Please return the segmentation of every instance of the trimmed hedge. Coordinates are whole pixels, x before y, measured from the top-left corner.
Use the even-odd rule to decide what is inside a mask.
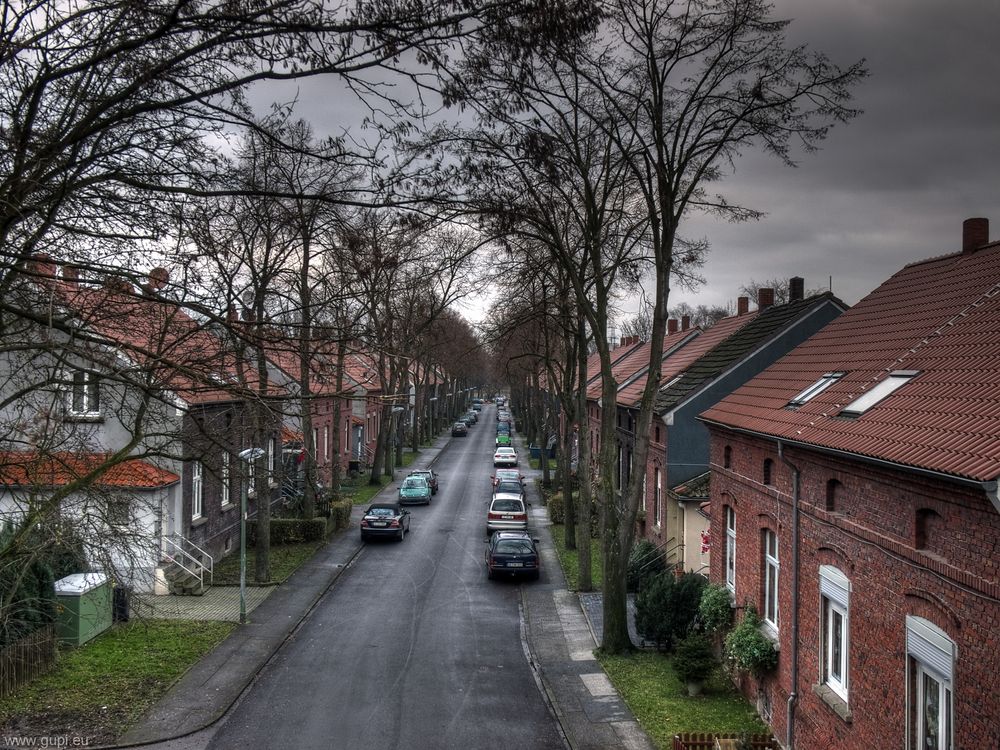
[[[347,497],[336,500],[330,501],[330,515],[328,521],[328,529],[327,533],[331,534],[339,530],[347,528],[350,524],[351,513],[353,508],[353,503],[351,497]]]
[[[295,543],[322,541],[326,535],[326,519],[325,518],[301,519],[274,518],[270,519],[270,544],[276,546]],[[255,547],[257,539],[257,523],[248,524],[247,534],[248,538],[248,546]]]

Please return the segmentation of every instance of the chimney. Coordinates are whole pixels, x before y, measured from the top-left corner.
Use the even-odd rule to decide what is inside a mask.
[[[678,320],[672,318],[668,320],[668,335],[677,333],[678,329]]]
[[[794,302],[804,300],[804,278],[796,276],[789,279],[789,302]]]
[[[78,283],[80,278],[80,272],[79,267],[71,265],[63,265],[62,277],[67,283],[74,284]]]
[[[687,331],[690,327],[690,315],[683,315],[681,319],[681,331]]]
[[[774,305],[774,288],[760,288],[758,291],[758,309],[763,310]]]
[[[237,310],[234,305],[229,305],[227,309],[227,322],[231,324],[239,322],[239,315]]]
[[[50,255],[43,253],[37,253],[33,255],[30,271],[46,279],[54,279],[56,276],[56,264]]]
[[[989,222],[988,218],[968,218],[963,223],[963,240],[962,253],[971,253],[980,247],[989,243]]]
[[[169,280],[169,273],[167,269],[163,267],[156,267],[151,270],[148,275],[148,288],[152,291],[157,292],[163,289],[167,284]]]
[[[738,297],[737,313],[739,315],[746,315],[749,310],[749,297],[743,296]]]
[[[628,345],[628,337],[622,337],[620,338],[619,347],[623,347]]]

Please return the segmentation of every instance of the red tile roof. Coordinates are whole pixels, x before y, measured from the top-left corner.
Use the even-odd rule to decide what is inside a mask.
[[[908,265],[856,305],[796,349],[702,415],[703,419],[743,430],[978,481],[1000,478],[1000,314],[1000,243],[993,243],[971,253],[950,255]],[[918,371],[920,375],[858,417],[840,416],[842,409],[897,369]],[[789,401],[827,372],[842,371],[846,374],[823,392],[797,408],[789,408]]]
[[[648,365],[651,346],[651,342],[644,342],[632,347],[620,347],[611,352],[611,371],[619,385]],[[602,381],[600,375],[600,361],[598,357],[593,370],[588,368],[588,381],[587,398],[594,401],[602,397]],[[689,338],[698,335],[700,329],[689,329],[684,331],[666,335],[663,340],[663,347],[664,355],[668,354],[680,344]],[[595,352],[591,359],[597,356]]]
[[[60,452],[49,454],[0,452],[0,483],[4,486],[33,486],[54,487],[63,486],[88,474],[109,460],[112,454]],[[132,459],[112,466],[97,478],[94,484],[98,486],[139,489],[153,489],[167,486],[179,482],[178,474],[159,468],[146,460]]]

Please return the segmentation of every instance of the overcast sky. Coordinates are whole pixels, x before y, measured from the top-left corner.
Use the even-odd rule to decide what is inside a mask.
[[[804,276],[807,289],[831,287],[847,304],[854,304],[906,263],[960,249],[962,220],[978,215],[993,219],[992,237],[1000,234],[1000,0],[776,0],[777,16],[793,20],[786,33],[791,44],[805,43],[844,67],[864,57],[871,75],[857,88],[855,104],[865,112],[849,124],[834,128],[817,154],[800,155],[798,168],[786,168],[774,158],[749,151],[737,164],[737,172],[719,186],[732,201],[763,211],[766,217],[754,223],[730,224],[694,215],[682,230],[688,237],[709,239],[711,249],[703,274],[708,282],[696,293],[674,290],[669,304],[734,304],[741,285],[751,280]],[[301,84],[300,114],[314,121],[319,132],[341,132],[341,126],[355,131],[358,104],[349,96],[335,96],[315,81]],[[466,316],[481,318],[483,302],[465,305]],[[626,307],[638,309],[637,299]]]
[[[961,221],[977,215],[993,219],[991,238],[1000,237],[1000,8],[999,0],[781,0],[776,3],[779,17],[793,19],[787,33],[791,43],[807,43],[843,66],[865,57],[871,75],[857,90],[857,105],[865,112],[846,126],[834,128],[818,153],[801,157],[798,168],[788,170],[774,159],[751,153],[738,163],[737,172],[728,182],[729,196],[768,214],[759,222],[733,225],[697,217],[686,226],[688,235],[707,238],[713,246],[703,273],[709,282],[697,293],[675,292],[670,302],[725,304],[735,299],[745,280],[804,276],[807,288],[827,287],[831,276],[833,292],[852,305],[906,263],[961,249]]]

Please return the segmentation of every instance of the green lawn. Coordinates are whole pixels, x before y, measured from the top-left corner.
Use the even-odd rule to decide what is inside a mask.
[[[541,460],[536,458],[529,458],[529,466],[533,469],[541,470]],[[554,472],[557,467],[557,458],[549,458],[548,461],[549,470]]]
[[[270,548],[271,583],[279,583],[285,581],[298,567],[313,556],[318,548],[322,546],[323,542],[311,542],[274,546]],[[219,561],[214,568],[213,581],[215,585],[239,585],[239,573],[240,557],[237,551]],[[254,579],[256,549],[250,547],[247,551],[247,581],[252,584]]]
[[[578,554],[577,550],[567,550],[565,544],[565,537],[564,524],[552,524],[551,531],[556,550],[570,590],[578,590],[579,575]],[[600,589],[602,585],[603,575],[601,560],[600,542],[596,539],[591,539],[591,572],[593,585],[595,590]]]
[[[56,670],[31,682],[4,699],[0,708],[0,735],[86,738],[90,745],[110,744],[131,725],[192,665],[225,638],[234,627],[234,623],[149,620],[116,626],[82,647],[62,650]]]
[[[671,748],[673,735],[682,732],[755,733],[769,731],[743,696],[737,692],[720,668],[705,685],[702,696],[689,697],[685,687],[675,675],[668,656],[657,652],[643,651],[626,656],[611,656],[598,653],[598,658],[605,671],[658,748]]]

